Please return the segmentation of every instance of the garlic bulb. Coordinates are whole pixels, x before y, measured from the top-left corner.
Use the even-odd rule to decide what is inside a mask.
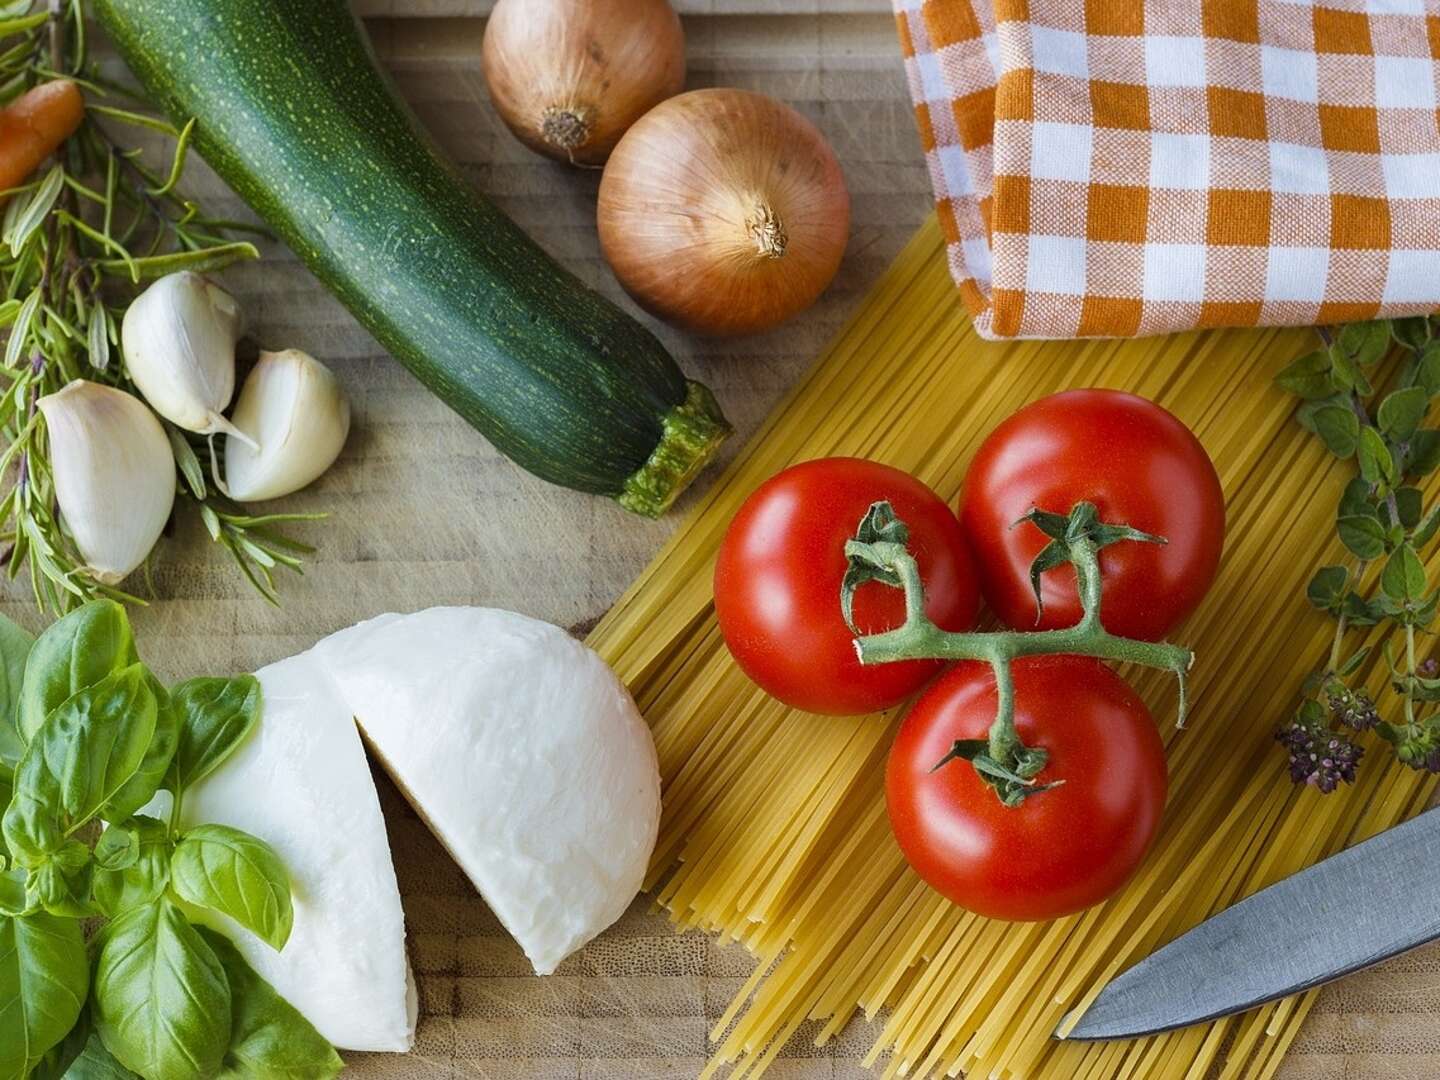
[[[240,310],[233,296],[199,273],[184,271],[160,277],[128,307],[122,323],[122,348],[129,375],[155,411],[181,428],[202,434],[242,434],[222,414],[233,396],[235,377],[235,346],[240,333]]]
[[[104,584],[117,584],[143,562],[161,535],[170,515],[176,490],[176,467],[170,444],[160,423],[145,404],[124,391],[79,379],[36,402],[46,421],[57,501],[63,520],[92,576]]]
[[[850,201],[840,166],[830,145],[810,121],[787,105],[756,93],[734,89],[705,89],[674,96],[649,112],[628,131],[607,162],[599,192],[598,221],[602,251],[623,286],[641,305],[662,319],[693,332],[720,335],[750,333],[768,329],[813,304],[838,271],[849,234]]]
[[[226,441],[226,479],[229,496],[241,502],[272,499],[297,491],[318,478],[337,458],[349,433],[350,407],[337,378],[326,366],[300,350],[289,349],[279,352],[264,352],[243,385],[234,414],[234,423],[254,436],[259,448],[232,434]]]
[[[532,150],[558,160],[593,166],[602,164],[627,128],[659,102],[681,91],[685,74],[684,38],[679,18],[666,0],[498,0],[489,18],[483,41],[484,72],[495,108],[512,132]]]

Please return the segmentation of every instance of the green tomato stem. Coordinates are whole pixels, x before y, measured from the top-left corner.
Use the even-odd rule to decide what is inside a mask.
[[[1100,625],[1102,578],[1096,545],[1087,536],[1069,543],[1070,556],[1077,578],[1077,586],[1082,607],[1082,618],[1077,628],[1093,631],[1103,629]]]
[[[1111,634],[1100,624],[1097,596],[1080,622],[1069,628],[1041,631],[948,632],[938,627],[924,614],[923,591],[918,565],[907,552],[896,556],[891,566],[899,578],[906,597],[906,620],[900,628],[855,639],[855,649],[862,665],[921,659],[984,661],[995,667],[1021,657],[1058,654],[1081,655],[1115,662],[1132,663],[1173,673],[1179,682],[1182,699],[1176,725],[1183,728],[1187,704],[1186,679],[1194,658],[1191,650],[1170,643],[1140,641]],[[1089,544],[1079,545],[1077,575],[1083,583],[1092,571],[1098,593],[1098,559]]]
[[[1165,539],[1099,521],[1094,505],[1080,502],[1064,517],[1036,510],[1024,518],[1053,538],[1051,544],[1037,559],[1031,575],[1040,604],[1039,575],[1061,561],[1053,555],[1058,551],[1074,567],[1083,616],[1073,627],[1043,631],[949,632],[935,625],[924,612],[924,586],[917,561],[907,550],[908,533],[887,503],[873,504],[845,549],[850,566],[841,593],[841,608],[852,629],[851,600],[855,588],[865,581],[879,581],[904,591],[906,615],[902,626],[884,633],[856,636],[854,644],[860,662],[867,665],[907,660],[980,661],[990,664],[995,679],[998,709],[984,741],[959,739],[934,770],[960,757],[968,761],[1008,807],[1019,806],[1025,799],[1064,781],[1038,782],[1048,756],[1044,748],[1025,746],[1015,726],[1015,693],[1012,662],[1026,656],[1068,654],[1146,666],[1172,672],[1180,685],[1177,725],[1182,727],[1188,707],[1187,674],[1194,658],[1190,650],[1169,643],[1140,641],[1111,634],[1101,623],[1102,574],[1098,552],[1103,545],[1122,541],[1164,543]]]
[[[988,753],[996,761],[1001,763],[1011,761],[1022,744],[1014,723],[1014,692],[1013,675],[1008,661],[991,661],[997,688],[997,715],[988,732]]]

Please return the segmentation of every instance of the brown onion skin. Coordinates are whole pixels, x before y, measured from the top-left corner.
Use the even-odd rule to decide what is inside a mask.
[[[691,91],[663,102],[632,126],[610,157],[599,190],[598,219],[602,250],[620,282],[642,307],[668,323],[695,333],[716,336],[740,335],[769,329],[811,306],[833,279],[843,256],[849,233],[850,200],[839,164],[823,134],[807,119],[785,104],[756,93],[731,88]],[[774,258],[761,253],[763,221],[758,209],[767,207],[785,238],[783,254]]]
[[[679,18],[666,0],[498,0],[487,22],[482,49],[485,78],[496,110],[510,129],[528,148],[553,159],[589,166],[601,166],[626,130],[652,107],[682,90],[685,76],[684,36]],[[567,123],[571,115],[581,118],[581,125]]]

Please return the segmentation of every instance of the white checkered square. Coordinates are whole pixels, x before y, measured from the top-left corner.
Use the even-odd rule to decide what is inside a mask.
[[[1149,183],[1151,187],[1181,189],[1202,190],[1210,187],[1210,168],[1209,164],[1210,136],[1202,134],[1184,134],[1157,132],[1151,135]]]
[[[1207,84],[1205,39],[1199,37],[1145,36],[1145,70],[1147,86],[1155,87],[1170,86],[1201,87]]]
[[[1435,283],[1440,280],[1440,250],[1395,250],[1390,253],[1388,270],[1382,301],[1386,304],[1409,304],[1433,302]]]
[[[1028,264],[1025,285],[1026,289],[1031,292],[1083,295],[1086,288],[1086,241],[1082,238],[1055,236],[1031,235],[1027,255]]]
[[[1314,53],[1262,45],[1261,52],[1263,91],[1268,96],[1318,104],[1319,99],[1318,76],[1318,61]]]
[[[1088,125],[1071,123],[1036,122],[1031,125],[1032,136],[1030,172],[1038,179],[1067,180],[1083,183],[1090,179],[1094,129]]]
[[[1144,298],[1148,301],[1200,301],[1204,298],[1205,283],[1206,247],[1201,244],[1145,244],[1144,249]]]
[[[1429,59],[1380,55],[1373,58],[1375,83],[1375,103],[1379,108],[1432,109],[1436,107],[1435,64]]]
[[[1278,247],[1271,250],[1268,265],[1264,299],[1274,301],[1305,301],[1317,303],[1324,299],[1330,252],[1329,247]]]
[[[1032,52],[1034,69],[1038,72],[1070,76],[1082,79],[1089,77],[1086,36],[1081,33],[1036,25],[1032,30]]]

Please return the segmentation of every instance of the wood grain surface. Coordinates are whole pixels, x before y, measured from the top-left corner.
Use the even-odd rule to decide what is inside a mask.
[[[255,596],[193,522],[166,543],[157,564],[154,602],[135,616],[145,658],[167,678],[252,669],[310,646],[318,637],[374,614],[446,603],[504,606],[583,632],[610,605],[668,535],[670,524],[644,522],[606,501],[552,488],[507,462],[385,354],[285,250],[269,244],[263,262],[227,271],[225,281],[243,301],[252,338],[268,347],[303,347],[335,367],[354,403],[354,431],[338,465],[317,486],[282,503],[286,508],[328,510],[332,519],[305,532],[320,547],[303,577],[282,581],[283,609],[272,609]],[[697,934],[678,935],[642,898],[619,924],[545,980],[536,977],[475,892],[387,781],[380,780],[424,1008],[416,1052],[409,1056],[347,1055],[361,1077],[632,1078],[694,1076],[708,1058],[706,1032],[752,969],[744,950]],[[852,237],[841,275],[816,307],[784,328],[757,338],[714,343],[656,328],[688,373],[713,387],[738,430],[732,453],[816,354],[930,210],[930,193],[886,0],[677,0],[687,31],[691,87],[733,84],[778,96],[802,110],[829,136],[842,162],[853,199]],[[546,163],[519,147],[490,110],[478,60],[487,0],[358,0],[382,59],[417,112],[472,180],[587,283],[628,305],[599,256],[592,220],[598,174]],[[1440,951],[1426,949],[1327,989],[1280,1075],[1292,1079],[1440,1076]],[[856,1061],[876,1032],[859,1022],[823,1050],[798,1037],[770,1075],[782,1078],[865,1077]],[[196,166],[188,186],[236,215],[244,209],[211,175]],[[43,625],[20,586],[10,585],[0,608],[32,628]],[[490,812],[477,792],[476,813]]]

